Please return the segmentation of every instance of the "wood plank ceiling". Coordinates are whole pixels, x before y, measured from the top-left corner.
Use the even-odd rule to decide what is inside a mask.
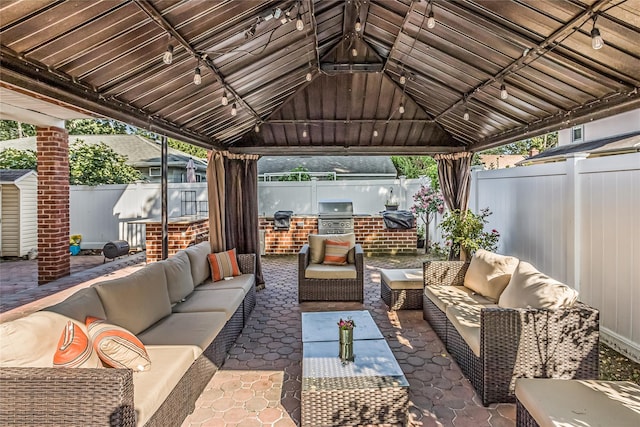
[[[0,3],[0,84],[109,117],[208,148],[273,155],[312,154],[411,154],[479,150],[640,107],[640,0],[457,0],[453,1],[369,0],[236,1],[226,0],[108,0],[100,1],[8,0]],[[591,33],[594,23],[604,40],[604,48],[593,50]],[[162,62],[168,45],[174,46],[172,64]],[[194,85],[195,67],[199,67],[203,83]],[[502,84],[509,94],[505,100],[500,97]],[[226,92],[228,104],[220,102]]]

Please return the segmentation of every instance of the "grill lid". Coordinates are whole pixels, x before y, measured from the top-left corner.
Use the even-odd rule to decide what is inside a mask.
[[[331,218],[344,218],[353,216],[353,202],[349,199],[329,199],[325,200],[318,201],[318,212],[320,217]]]

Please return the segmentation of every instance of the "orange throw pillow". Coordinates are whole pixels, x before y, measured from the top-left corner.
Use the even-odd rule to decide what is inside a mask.
[[[93,368],[99,368],[103,367],[98,356],[94,351],[88,337],[79,326],[68,320],[59,341],[53,359],[53,367],[74,368],[78,367]]]
[[[93,317],[87,317],[86,322],[90,336],[93,342],[93,346],[100,359],[106,364],[112,367],[117,368],[132,369],[136,371],[146,371],[150,369],[151,365],[151,361],[143,344],[137,337],[127,330],[121,327],[107,323],[104,320]]]
[[[343,265],[347,264],[347,255],[349,251],[350,247],[350,242],[347,241],[343,242],[326,239],[325,244],[325,254],[323,263],[331,265]]]
[[[225,252],[209,254],[208,258],[211,269],[212,278],[214,282],[222,280],[226,277],[233,277],[241,275],[241,273],[237,261],[236,250],[235,248]]]

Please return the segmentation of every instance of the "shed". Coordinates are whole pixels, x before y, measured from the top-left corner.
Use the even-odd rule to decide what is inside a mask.
[[[37,249],[37,175],[35,171],[22,169],[10,170],[0,170],[0,256],[12,256],[19,257],[26,256],[31,249]]]

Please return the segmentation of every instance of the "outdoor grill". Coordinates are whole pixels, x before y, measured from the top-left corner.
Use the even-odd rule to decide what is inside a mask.
[[[323,200],[318,202],[318,234],[341,234],[354,232],[353,207],[352,201],[348,199],[334,199],[330,200]]]

